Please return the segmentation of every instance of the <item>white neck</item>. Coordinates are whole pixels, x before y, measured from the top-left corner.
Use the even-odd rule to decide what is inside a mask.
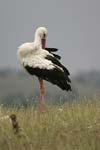
[[[37,35],[35,35],[34,41],[34,45],[35,49],[38,49],[42,47],[41,40],[41,38]]]

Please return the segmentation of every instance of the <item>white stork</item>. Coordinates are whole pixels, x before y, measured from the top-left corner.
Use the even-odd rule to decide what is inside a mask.
[[[30,43],[25,43],[21,45],[18,49],[18,58],[21,64],[29,74],[33,76],[34,75],[38,77],[40,85],[40,111],[43,111],[44,109],[43,105],[44,101],[44,91],[43,80],[45,80],[51,82],[51,83],[56,85],[62,89],[62,90],[71,91],[70,81],[69,76],[70,74],[68,70],[59,62],[60,56],[53,53],[51,53],[57,51],[57,49],[55,48],[45,48],[45,44],[47,35],[47,29],[44,27],[40,27],[36,30],[34,38],[34,42]]]

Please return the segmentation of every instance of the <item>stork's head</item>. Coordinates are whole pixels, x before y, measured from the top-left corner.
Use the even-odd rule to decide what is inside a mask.
[[[39,27],[38,29],[37,27],[35,34],[35,38],[39,37],[41,40],[42,48],[45,48],[45,44],[47,35],[47,29],[44,27]]]

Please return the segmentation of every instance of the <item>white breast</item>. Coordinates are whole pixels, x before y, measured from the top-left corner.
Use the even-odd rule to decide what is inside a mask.
[[[20,61],[24,58],[29,57],[31,54],[33,50],[33,43],[25,43],[23,44],[19,47],[18,48],[17,54]]]

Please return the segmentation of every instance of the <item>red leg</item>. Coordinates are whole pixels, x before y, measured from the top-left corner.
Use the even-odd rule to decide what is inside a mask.
[[[44,92],[45,94],[44,90],[43,81],[42,79],[39,79],[40,87],[40,111],[43,112],[44,110]]]

